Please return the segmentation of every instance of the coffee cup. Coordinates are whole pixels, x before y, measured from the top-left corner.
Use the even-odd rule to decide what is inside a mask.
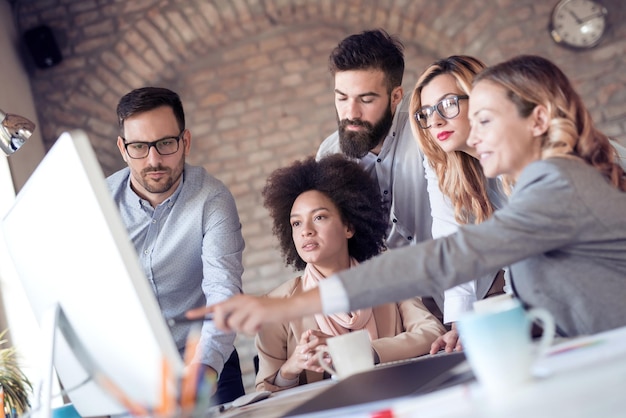
[[[317,352],[317,358],[320,365],[325,370],[335,379],[342,379],[354,374],[368,370],[374,367],[374,360],[369,335],[366,330],[359,330],[329,338],[326,342],[326,347],[320,348]],[[332,359],[332,366],[328,364],[325,358],[326,353]]]
[[[519,300],[515,298],[502,298],[478,306],[478,310],[465,316],[457,324],[462,345],[468,361],[477,379],[489,398],[495,400],[504,399],[517,388],[532,381],[531,365],[553,342],[555,331],[555,323],[551,314],[546,309],[534,308],[526,311]],[[538,344],[533,343],[531,336],[531,326],[534,321],[539,321],[543,328],[543,334]]]

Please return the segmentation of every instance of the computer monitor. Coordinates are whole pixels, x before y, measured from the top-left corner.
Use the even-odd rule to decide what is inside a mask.
[[[140,266],[135,250],[105,181],[103,173],[85,132],[73,131],[61,135],[16,197],[14,204],[2,221],[2,228],[9,252],[33,310],[41,324],[47,312],[59,306],[72,329],[94,363],[132,400],[148,408],[156,407],[161,400],[163,360],[168,363],[174,381],[183,373],[183,363],[152,290]],[[54,349],[54,366],[70,400],[81,415],[87,417],[122,413],[126,409],[110,392],[93,381],[90,370],[85,370],[72,341],[68,341],[58,332]]]

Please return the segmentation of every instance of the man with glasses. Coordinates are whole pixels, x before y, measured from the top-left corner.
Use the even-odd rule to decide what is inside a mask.
[[[358,162],[378,183],[383,201],[389,213],[389,227],[386,243],[388,248],[398,248],[432,238],[431,232],[432,220],[422,155],[411,131],[408,112],[409,97],[403,98],[402,80],[404,71],[403,44],[383,30],[372,30],[346,37],[332,52],[329,59],[330,72],[334,79],[335,106],[338,124],[338,130],[325,139],[320,146],[317,155],[318,160],[328,154],[341,153]],[[435,315],[441,318],[443,295],[432,295],[439,307],[425,297],[424,302]]]
[[[120,134],[116,141],[121,155],[128,166],[110,176],[107,181],[135,247],[143,269],[153,289],[165,319],[181,317],[188,309],[213,304],[241,292],[243,238],[235,201],[227,188],[203,168],[186,164],[185,159],[190,150],[192,135],[186,127],[182,104],[177,93],[163,88],[147,87],[134,90],[122,97],[117,108]],[[235,334],[220,332],[207,320],[202,326],[200,341],[194,360],[202,364],[209,375],[219,376],[214,402],[221,403],[231,401],[244,393],[238,357],[233,345]],[[190,323],[175,323],[171,328],[172,335],[182,356],[191,327]]]

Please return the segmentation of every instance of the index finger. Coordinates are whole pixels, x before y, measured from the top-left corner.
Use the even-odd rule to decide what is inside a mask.
[[[188,319],[199,319],[205,317],[203,316],[208,316],[208,314],[212,314],[214,311],[214,305],[210,305],[212,306],[201,307],[192,309],[187,311],[184,316]]]
[[[436,354],[442,349],[446,346],[445,345],[442,340],[441,337],[440,337],[431,344],[430,354],[432,355]]]
[[[308,343],[310,337],[312,333],[312,329],[308,329],[302,333],[300,339],[299,344],[304,344]]]
[[[197,320],[212,320],[217,328],[226,331],[230,331],[230,328],[227,326],[226,321],[229,315],[229,311],[224,311],[224,309],[220,309],[221,305],[225,302],[221,302],[213,305],[202,307],[192,309],[186,312],[184,316],[190,321]]]

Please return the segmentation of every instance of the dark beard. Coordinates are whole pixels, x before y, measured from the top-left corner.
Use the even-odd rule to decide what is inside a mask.
[[[156,167],[148,167],[141,171],[142,179],[141,184],[148,192],[157,194],[164,193],[170,190],[176,181],[181,177],[184,165],[184,159],[182,159],[178,166],[173,169],[169,169],[160,165]],[[165,179],[164,183],[156,184],[152,184],[144,178],[146,174],[153,171],[164,171],[168,172],[169,176]]]
[[[391,111],[390,102],[381,119],[374,125],[366,121],[345,119],[338,122],[339,143],[342,151],[345,155],[351,158],[362,158],[371,150],[378,146],[386,136],[393,123],[393,115]],[[345,129],[349,125],[364,126],[366,129],[360,132],[349,131]]]

